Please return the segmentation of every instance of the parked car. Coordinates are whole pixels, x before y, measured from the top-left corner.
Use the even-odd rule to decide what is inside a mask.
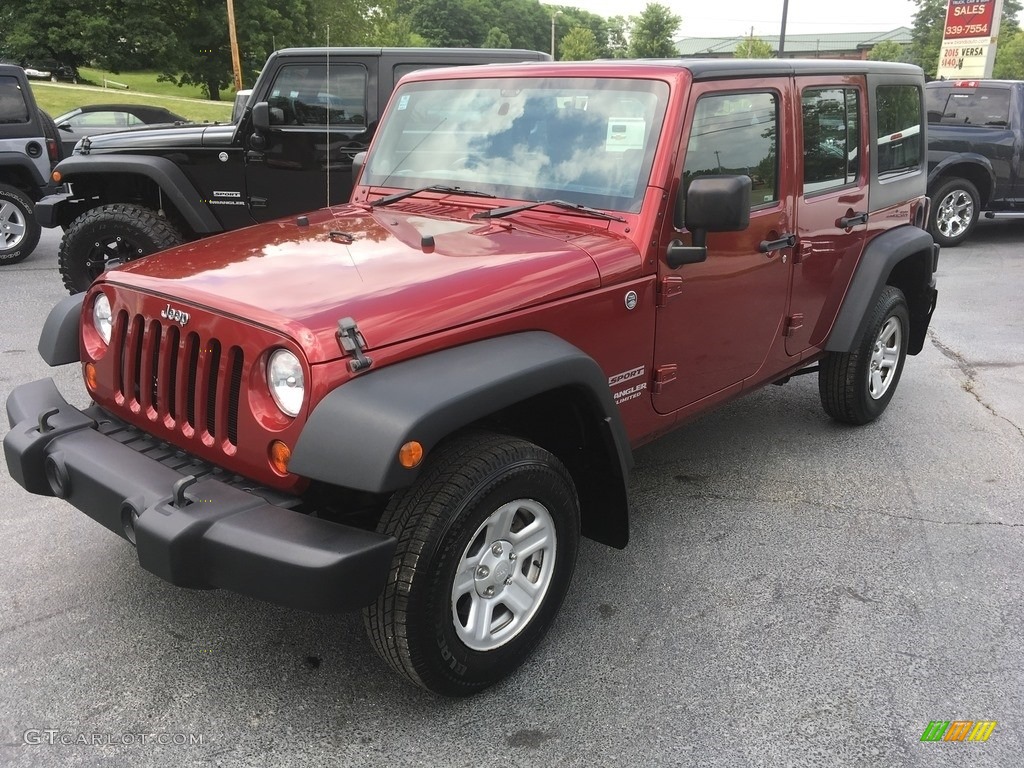
[[[407,73],[422,69],[479,64],[549,60],[548,54],[529,50],[452,48],[301,48],[280,50],[270,56],[237,123],[184,126],[97,136],[54,170],[63,186],[36,206],[41,225],[66,229],[57,258],[64,286],[72,293],[84,291],[103,270],[190,240],[349,200],[352,183],[352,157],[368,147],[382,110],[396,83]]]
[[[180,587],[227,589],[294,609],[333,612],[361,608],[373,648],[406,680],[440,694],[469,695],[513,672],[543,639],[569,586],[581,536],[615,547],[627,545],[633,449],[755,388],[816,372],[823,410],[840,423],[864,425],[880,417],[895,394],[908,357],[922,352],[935,302],[938,250],[926,230],[922,70],[905,64],[862,61],[681,60],[537,63],[435,69],[406,75],[390,100],[368,154],[355,154],[351,202],[193,242],[103,273],[87,293],[66,298],[49,313],[38,347],[47,364],[80,364],[91,405],[79,411],[48,378],[15,386],[8,398],[4,455],[13,480],[32,493],[62,499],[135,546],[140,567]],[[262,136],[261,166],[300,156],[273,150],[304,128],[267,127],[272,111],[312,114],[319,92],[274,87],[247,109]],[[90,550],[99,573],[85,609],[105,611],[127,558],[105,547]],[[849,458],[878,464],[881,505],[898,512],[910,501],[886,493],[887,465],[869,451]],[[859,439],[881,444],[904,429],[905,407]],[[304,176],[265,179],[267,194],[298,196]],[[636,588],[664,554],[667,544],[636,555]],[[531,678],[502,689],[501,703],[544,683],[536,664]],[[141,219],[145,209],[116,203],[108,218]],[[205,174],[227,162],[185,163],[180,173]],[[240,187],[214,187],[221,200],[243,202]],[[605,556],[589,547],[588,576]],[[46,567],[61,569],[62,549]],[[570,644],[579,626],[560,631]]]
[[[127,104],[93,104],[79,107],[56,117],[55,122],[61,134],[61,141],[65,150],[65,154],[70,155],[76,143],[83,137],[133,129],[149,125],[180,124],[190,122],[188,119],[161,107],[147,105]]]
[[[928,82],[925,91],[928,126],[928,194],[932,201],[928,228],[943,248],[957,246],[967,239],[983,212],[986,217],[1021,216],[1024,212],[1024,179],[1021,174],[1024,167],[1024,81],[988,80],[951,80]]]
[[[29,256],[38,243],[41,230],[33,208],[37,200],[52,190],[49,173],[62,156],[57,130],[51,118],[37,106],[24,69],[19,66],[0,64],[0,265],[8,265],[20,262]]]
[[[48,70],[38,68],[30,65],[23,68],[27,77],[31,79],[49,79],[52,73]]]

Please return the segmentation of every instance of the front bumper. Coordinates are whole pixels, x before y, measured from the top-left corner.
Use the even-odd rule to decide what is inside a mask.
[[[62,186],[57,189],[62,190],[53,194],[47,195],[34,204],[34,214],[36,219],[41,226],[45,228],[55,228],[59,226],[57,214],[57,209],[74,196],[68,191],[66,186]]]
[[[345,611],[371,603],[385,584],[396,542],[394,538],[302,514],[240,487],[240,478],[227,475],[117,420],[96,406],[81,411],[65,401],[50,378],[18,386],[6,400],[11,429],[2,442],[10,475],[30,493],[61,497],[107,528],[136,545],[140,566],[175,585],[199,589],[223,588],[283,606],[323,612]]]

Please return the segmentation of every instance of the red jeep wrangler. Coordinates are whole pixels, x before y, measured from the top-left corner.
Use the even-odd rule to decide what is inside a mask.
[[[816,370],[825,411],[840,421],[861,425],[881,415],[896,391],[906,355],[920,352],[936,299],[933,276],[939,251],[922,225],[927,213],[921,70],[879,62],[715,61],[503,65],[420,72],[398,87],[367,157],[360,159],[352,203],[191,243],[104,274],[86,294],[70,297],[50,312],[39,347],[50,365],[80,361],[93,405],[81,411],[67,404],[49,379],[19,386],[6,401],[12,429],[3,442],[10,473],[29,492],[62,498],[136,546],[140,566],[181,587],[224,588],[287,606],[325,612],[363,608],[370,640],[386,661],[415,684],[445,694],[464,696],[515,670],[545,635],[570,584],[580,535],[622,548],[629,538],[627,482],[633,448],[757,387]]]

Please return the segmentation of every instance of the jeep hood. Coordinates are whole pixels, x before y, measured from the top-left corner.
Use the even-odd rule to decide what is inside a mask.
[[[128,130],[89,136],[89,154],[118,151],[167,150],[176,149],[230,146],[236,127],[232,124],[176,124],[138,127]]]
[[[370,212],[353,206],[309,213],[309,224],[301,227],[295,218],[252,227],[177,247],[104,274],[105,281],[164,297],[173,305],[204,308],[282,331],[302,345],[311,363],[343,357],[336,338],[339,319],[353,317],[371,350],[598,288],[602,280],[594,259],[597,253],[640,265],[636,247],[627,238],[607,231],[606,221],[560,216],[558,229],[524,225],[522,218],[487,221],[423,215],[390,208]]]

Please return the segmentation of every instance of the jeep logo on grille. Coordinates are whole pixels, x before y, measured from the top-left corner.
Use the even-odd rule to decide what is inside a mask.
[[[181,310],[174,308],[169,304],[167,304],[166,308],[161,311],[160,316],[173,322],[177,322],[183,327],[187,324],[190,318],[189,314]]]

